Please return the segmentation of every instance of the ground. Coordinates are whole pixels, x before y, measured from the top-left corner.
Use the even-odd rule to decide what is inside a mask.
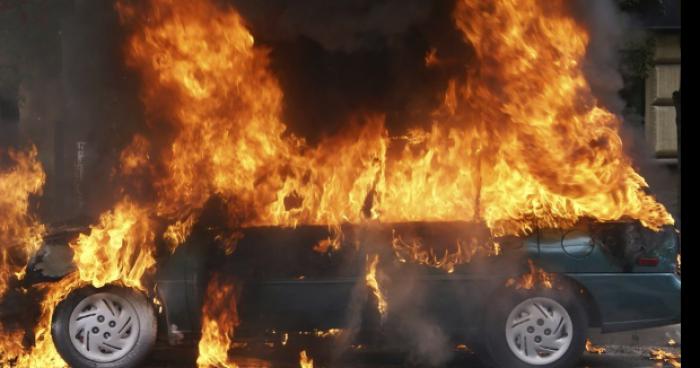
[[[605,346],[607,350],[603,355],[586,353],[577,367],[586,368],[652,368],[671,367],[671,365],[649,360],[649,348],[660,347],[669,352],[680,354],[680,324],[668,327],[602,335],[594,330],[590,331],[591,340],[597,345]],[[319,346],[309,349],[309,354],[315,361],[314,367],[374,368],[415,367],[423,366],[418,364],[408,365],[406,355],[398,353],[356,350],[345,354],[339,360],[331,361],[329,351],[319,350]],[[299,367],[298,358],[298,348],[271,348],[263,351],[235,353],[231,356],[241,368],[263,367],[288,368]],[[146,368],[181,368],[193,366],[193,350],[170,348],[158,348],[147,363]],[[449,361],[440,366],[447,368],[478,368],[485,367],[474,353],[465,351],[457,351]],[[668,342],[671,338],[677,343],[673,346],[669,346]]]

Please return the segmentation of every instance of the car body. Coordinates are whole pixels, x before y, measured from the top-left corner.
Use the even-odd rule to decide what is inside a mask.
[[[271,227],[245,228],[231,255],[223,251],[206,231],[195,233],[172,254],[166,253],[159,258],[154,283],[161,306],[159,332],[171,344],[194,344],[199,339],[201,311],[208,279],[212,273],[227,273],[243,285],[240,299],[229,301],[237,304],[242,325],[236,336],[273,329],[279,331],[308,331],[348,327],[352,318],[351,307],[358,299],[358,294],[367,295],[365,280],[368,254],[377,254],[381,260],[379,270],[390,283],[386,289],[389,307],[388,320],[392,319],[393,302],[406,297],[392,295],[392,289],[399,285],[410,285],[421,312],[450,336],[468,340],[484,328],[484,318],[498,301],[499,295],[510,292],[508,281],[529,273],[528,260],[549,274],[554,274],[553,289],[568,289],[584,309],[589,327],[600,327],[604,333],[680,323],[680,301],[681,280],[675,263],[680,239],[674,228],[668,226],[657,232],[645,228],[637,222],[598,223],[585,222],[566,230],[538,228],[525,237],[497,239],[503,246],[501,255],[479,257],[454,267],[452,272],[412,262],[398,262],[392,245],[392,237],[397,228],[436,243],[450,242],[455,231],[472,229],[469,223],[423,223],[364,226],[344,225],[342,247],[321,253],[314,246],[330,235],[327,226]],[[28,279],[47,280],[30,274],[40,273],[51,257],[37,257],[28,268]],[[364,304],[372,304],[372,298],[360,298]],[[52,275],[49,279],[58,279],[61,275]]]

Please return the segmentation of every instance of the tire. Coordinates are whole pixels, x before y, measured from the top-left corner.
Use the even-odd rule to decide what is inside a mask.
[[[144,295],[134,290],[116,286],[107,286],[102,288],[86,287],[74,291],[58,304],[52,316],[52,338],[59,354],[72,368],[124,368],[137,367],[148,355],[155,343],[157,332],[157,322],[154,309]]]
[[[585,348],[586,333],[588,328],[588,317],[584,305],[575,294],[567,290],[544,289],[540,290],[504,290],[487,310],[483,333],[486,338],[486,346],[491,360],[496,367],[511,368],[572,368],[579,360]]]

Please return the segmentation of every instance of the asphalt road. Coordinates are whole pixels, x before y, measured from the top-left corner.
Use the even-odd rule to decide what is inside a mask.
[[[299,352],[304,349],[314,361],[314,368],[384,368],[407,367],[425,367],[429,365],[413,362],[410,353],[345,349],[344,353],[334,355],[333,351],[337,348],[332,339],[322,339],[298,337],[291,336],[287,346],[272,347],[259,344],[232,352],[231,358],[242,368],[298,368]],[[589,330],[588,335],[595,345],[606,347],[606,352],[602,355],[585,353],[577,368],[654,368],[672,367],[667,363],[649,360],[649,349],[655,347],[676,354],[680,354],[681,335],[681,324],[668,326],[617,333],[602,334],[596,329]],[[177,348],[162,346],[155,350],[145,368],[189,368],[195,366],[196,348]],[[436,366],[448,368],[488,368],[479,359],[477,355],[470,351],[453,351],[450,359]],[[669,339],[675,340],[676,346],[668,346]]]
[[[425,367],[425,364],[411,363],[405,354],[391,353],[367,353],[355,352],[344,354],[342,358],[332,361],[322,356],[326,353],[309,350],[309,356],[315,360],[313,367],[371,368]],[[671,365],[649,360],[648,348],[618,347],[608,347],[611,351],[601,355],[585,353],[577,368],[651,368],[671,367]],[[235,354],[230,357],[242,368],[260,368],[264,367],[277,368],[288,368],[299,367],[297,352],[290,351],[271,351],[267,354],[261,354],[257,356],[248,354]],[[155,352],[145,367],[150,368],[187,368],[195,366],[193,352],[179,349],[163,349]],[[438,366],[446,368],[487,368],[473,352],[455,352],[453,358]],[[679,353],[679,348],[663,347],[668,351]]]

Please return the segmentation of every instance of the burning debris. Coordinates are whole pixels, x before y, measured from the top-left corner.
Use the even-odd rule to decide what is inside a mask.
[[[606,353],[606,348],[605,348],[601,346],[597,346],[593,345],[589,338],[586,339],[585,347],[586,351],[593,354],[598,354],[600,355]]]
[[[681,363],[680,361],[681,357],[680,354],[676,354],[662,350],[664,349],[659,349],[661,348],[655,349],[653,348],[649,350],[649,359],[661,362],[666,363],[675,368],[681,367]]]

